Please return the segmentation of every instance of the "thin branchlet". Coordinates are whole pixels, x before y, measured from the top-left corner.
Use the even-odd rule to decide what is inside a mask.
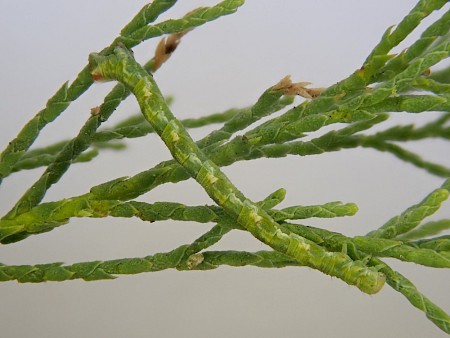
[[[112,55],[104,56],[96,54],[91,54],[90,61],[92,69],[91,73],[94,78],[104,80],[114,79],[124,84],[136,97],[144,116],[165,143],[174,158],[204,189],[212,199],[228,213],[236,218],[237,222],[254,236],[271,247],[296,259],[306,260],[308,265],[330,275],[338,277],[350,284],[356,286],[366,293],[376,293],[381,289],[384,283],[383,275],[359,262],[354,262],[344,254],[331,253],[325,251],[313,243],[299,236],[292,234],[287,235],[281,232],[278,225],[268,213],[244,196],[242,192],[237,189],[214,162],[210,160],[192,139],[182,124],[175,118],[167,104],[156,83],[134,59],[131,53],[123,46],[117,46]]]
[[[436,212],[450,195],[450,169],[441,163],[429,161],[407,148],[407,142],[436,138],[450,140],[450,67],[440,67],[449,55],[450,11],[446,12],[429,25],[411,45],[396,55],[391,52],[434,12],[446,5],[446,0],[420,0],[398,25],[389,27],[361,66],[346,78],[326,88],[315,88],[305,79],[294,84],[289,76],[267,89],[253,105],[200,118],[179,121],[172,113],[150,72],[154,72],[166,62],[178,46],[183,35],[197,26],[235,12],[244,0],[224,0],[211,7],[199,8],[178,19],[153,23],[175,4],[177,0],[154,0],[143,8],[123,29],[110,46],[90,56],[90,64],[84,67],[72,83],[67,82],[48,100],[46,105],[22,130],[0,155],[0,180],[20,170],[48,166],[41,177],[0,221],[0,243],[12,243],[66,224],[74,217],[134,217],[149,223],[166,220],[199,222],[209,229],[194,241],[169,251],[138,258],[120,258],[115,260],[85,262],[67,265],[58,262],[38,265],[0,265],[0,281],[39,282],[78,279],[91,280],[112,279],[119,275],[168,270],[210,270],[223,265],[274,268],[290,266],[307,266],[337,277],[369,294],[378,292],[386,282],[446,333],[450,333],[450,317],[421,293],[411,282],[380,259],[384,257],[435,268],[450,268],[450,219],[424,221]],[[353,203],[330,202],[318,205],[304,205],[276,208],[284,199],[286,191],[281,188],[259,202],[251,202],[227,177],[220,168],[243,160],[315,155],[358,147],[373,149],[391,154],[446,181],[422,200],[366,235],[348,237],[340,233],[291,222],[295,221],[308,222],[312,218],[352,217],[359,208]],[[125,143],[119,139],[142,137],[155,131],[166,144],[173,158],[134,176],[115,179],[93,187],[85,194],[42,204],[46,191],[63,176],[71,164],[92,161],[101,149],[122,149]],[[74,139],[38,149],[28,150],[42,129],[54,120],[97,79],[119,81],[101,104],[91,109],[89,119]],[[195,206],[172,202],[145,203],[134,199],[162,184],[190,179],[196,180],[216,204]],[[247,231],[274,251],[212,251],[208,249],[231,231]],[[127,118],[113,128],[98,131],[98,128],[131,92],[138,101],[143,115]],[[148,39],[162,36],[154,57],[144,68],[135,61],[129,49]],[[410,124],[383,125],[389,117],[400,112],[429,115],[425,124],[418,126]],[[185,129],[204,126],[221,122],[220,127],[196,143]],[[305,101],[292,107],[294,96],[301,96]]]

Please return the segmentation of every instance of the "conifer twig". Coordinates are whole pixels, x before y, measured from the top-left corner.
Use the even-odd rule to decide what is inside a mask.
[[[172,155],[184,168],[204,189],[212,199],[238,220],[236,221],[257,238],[276,250],[302,261],[307,260],[307,265],[323,272],[340,278],[349,284],[356,286],[366,293],[376,293],[381,289],[384,283],[383,276],[375,270],[369,269],[358,262],[354,262],[345,255],[325,253],[321,248],[298,236],[284,234],[279,230],[276,222],[262,209],[245,197],[228,179],[221,171],[218,166],[207,157],[193,141],[183,126],[172,114],[152,77],[147,74],[144,69],[137,64],[130,53],[123,47],[115,47],[114,53],[105,57],[95,54],[91,54],[92,76],[97,79],[116,79],[125,84],[135,95],[145,117],[165,143]]]
[[[450,219],[425,220],[436,213],[450,195],[450,170],[443,161],[430,162],[420,152],[408,150],[407,142],[437,139],[442,142],[450,141],[450,68],[445,63],[450,55],[450,11],[436,13],[441,16],[426,27],[417,39],[398,54],[390,54],[431,14],[446,6],[446,0],[420,0],[398,25],[389,27],[359,68],[342,80],[325,88],[316,88],[308,81],[294,82],[287,76],[265,90],[253,105],[192,119],[178,120],[169,108],[171,99],[163,96],[152,74],[169,59],[186,33],[203,24],[234,12],[243,4],[244,0],[224,0],[211,7],[198,8],[177,19],[154,22],[175,4],[177,0],[154,0],[143,8],[121,31],[111,45],[89,57],[89,62],[70,85],[67,81],[47,102],[46,107],[31,119],[0,155],[0,181],[21,170],[47,166],[41,177],[33,184],[0,221],[0,244],[10,244],[34,235],[53,230],[77,218],[134,218],[149,223],[170,220],[202,223],[205,232],[190,243],[143,257],[63,264],[59,262],[31,265],[0,264],[0,281],[14,280],[25,284],[52,281],[113,279],[122,274],[133,274],[171,269],[184,270],[210,270],[221,266],[279,268],[290,266],[306,266],[336,277],[368,294],[378,293],[386,282],[446,333],[450,333],[450,317],[415,287],[413,283],[380,259],[385,258],[422,265],[427,268],[450,268]],[[314,155],[354,148],[379,150],[444,179],[442,185],[420,201],[365,235],[351,236],[308,225],[313,219],[352,216],[359,210],[357,204],[337,202],[279,207],[287,192],[280,188],[261,201],[253,202],[225,175],[221,167],[246,160]],[[73,162],[93,161],[101,149],[123,149],[126,138],[142,137],[154,132],[161,138],[173,157],[131,177],[120,177],[92,187],[84,194],[49,202],[42,202],[50,187],[58,182]],[[28,150],[44,127],[55,120],[67,107],[90,87],[94,80],[118,81],[100,106],[92,108],[90,116],[75,138],[32,150]],[[216,204],[196,205],[159,201],[149,203],[135,199],[162,184],[178,182],[193,178]],[[218,251],[210,249],[231,231],[248,233],[273,250],[267,251]],[[141,115],[128,117],[109,129],[98,129],[130,93],[134,95],[140,107]],[[143,67],[136,61],[130,49],[153,37],[161,37],[153,58]],[[216,129],[195,143],[186,129],[221,123]],[[419,113],[427,120],[418,127],[406,121]],[[405,117],[400,124],[389,117]],[[301,103],[293,105],[295,96],[301,96]]]

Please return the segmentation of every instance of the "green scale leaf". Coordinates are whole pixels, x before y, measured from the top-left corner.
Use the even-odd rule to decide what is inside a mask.
[[[312,243],[307,243],[300,236],[282,234],[276,222],[260,207],[246,198],[228,179],[214,162],[210,161],[191,138],[181,123],[174,117],[152,77],[148,75],[142,67],[137,64],[127,50],[120,46],[115,48],[114,54],[106,56],[91,53],[90,60],[93,77],[104,80],[115,79],[125,84],[135,95],[145,117],[166,144],[173,156],[202,186],[211,198],[230,214],[237,218],[237,222],[249,231],[257,238],[281,252],[303,260],[307,258],[310,265],[328,274],[336,276],[368,293],[374,293],[380,290],[384,283],[383,275],[360,264],[343,255],[324,253]],[[337,269],[329,268],[338,265]]]

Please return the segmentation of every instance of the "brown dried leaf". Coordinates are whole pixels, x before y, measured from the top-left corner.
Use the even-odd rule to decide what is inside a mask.
[[[181,39],[189,30],[177,33],[169,35],[167,38],[162,38],[156,47],[153,65],[152,68],[152,73],[159,69],[161,65],[169,59],[172,54],[176,49],[181,41]]]
[[[291,81],[291,77],[292,76],[288,75],[282,79],[279,83],[272,87],[273,90],[282,90],[285,95],[298,95],[308,99],[314,98],[320,95],[324,88],[306,88],[307,85],[312,84],[309,82],[300,82],[294,83]]]
[[[90,112],[92,116],[96,116],[100,115],[101,111],[100,107],[98,106],[92,108],[91,107]]]

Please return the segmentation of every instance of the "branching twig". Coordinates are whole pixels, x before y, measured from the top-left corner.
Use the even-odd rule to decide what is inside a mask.
[[[171,250],[139,258],[121,258],[109,261],[84,262],[68,265],[57,263],[30,265],[0,265],[0,281],[32,282],[112,279],[121,274],[132,274],[170,269],[187,270],[210,270],[222,265],[272,268],[307,266],[338,278],[368,294],[377,293],[386,282],[445,332],[450,333],[450,318],[446,313],[418,291],[411,282],[380,259],[386,257],[436,268],[450,268],[450,236],[444,233],[450,228],[450,220],[446,218],[423,223],[425,219],[435,213],[450,195],[450,169],[443,164],[427,161],[418,153],[407,150],[406,142],[437,138],[447,142],[450,138],[450,70],[448,66],[437,72],[432,71],[450,56],[450,11],[445,12],[425,29],[418,39],[397,55],[388,54],[414,31],[425,18],[445,5],[446,0],[420,0],[397,26],[388,28],[361,66],[346,78],[326,88],[308,88],[309,82],[292,82],[289,75],[266,90],[253,105],[195,119],[177,120],[151,74],[167,61],[188,31],[222,16],[234,13],[244,0],[225,0],[211,7],[199,8],[181,18],[154,23],[160,15],[172,7],[177,0],[155,0],[143,8],[122,30],[112,44],[98,53],[91,54],[89,66],[84,67],[71,84],[65,83],[48,101],[45,108],[38,113],[7,146],[0,156],[0,181],[21,170],[47,166],[43,174],[0,221],[0,242],[6,245],[58,227],[75,218],[135,217],[148,223],[165,220],[213,223],[208,230],[194,241]],[[314,218],[353,216],[359,208],[353,203],[330,202],[319,205],[296,205],[279,209],[274,208],[284,200],[286,190],[279,189],[260,202],[254,203],[230,181],[220,168],[244,160],[315,155],[358,147],[374,149],[392,154],[402,160],[447,180],[424,199],[364,236],[348,237],[340,233],[289,222]],[[93,160],[100,148],[121,149],[126,145],[120,139],[142,137],[153,132],[158,133],[174,157],[131,177],[122,177],[94,186],[87,193],[57,201],[41,203],[50,186],[59,181],[72,163]],[[42,129],[57,118],[66,108],[92,85],[93,80],[115,80],[119,82],[98,107],[92,108],[90,117],[74,139],[28,151]],[[173,202],[146,203],[134,199],[162,184],[190,179],[197,181],[217,205],[190,206]],[[207,250],[229,232],[237,230],[250,232],[257,239],[271,247],[273,251],[213,251]],[[142,115],[129,117],[110,129],[97,130],[131,92],[138,101]],[[144,66],[138,65],[129,49],[153,37],[162,37],[151,60]],[[425,124],[419,127],[409,124],[384,125],[391,115],[401,112],[431,115]],[[220,122],[219,127],[196,143],[192,139],[186,129],[204,126]],[[302,96],[303,102],[293,107],[294,96]],[[323,132],[323,127],[334,128]]]

